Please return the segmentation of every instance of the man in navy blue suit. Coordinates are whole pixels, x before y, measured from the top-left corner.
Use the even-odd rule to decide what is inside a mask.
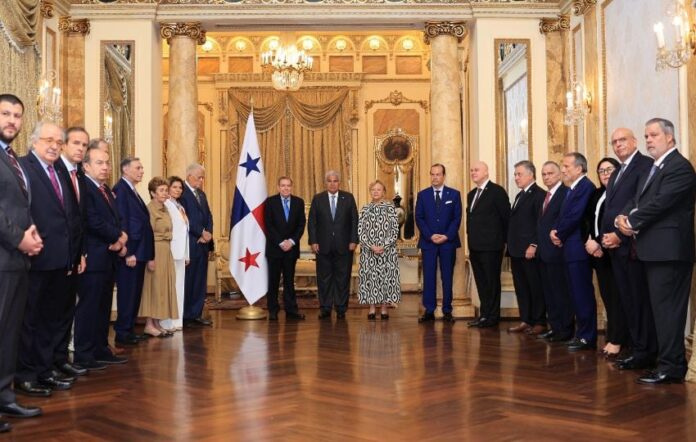
[[[44,242],[44,248],[37,256],[33,257],[29,277],[29,294],[22,328],[15,384],[16,391],[33,396],[50,396],[52,390],[69,390],[76,378],[63,374],[54,368],[54,355],[63,331],[61,328],[65,321],[63,316],[75,299],[70,297],[69,284],[72,274],[78,271],[81,259],[81,220],[78,205],[69,192],[70,178],[54,165],[60,160],[60,152],[65,140],[64,130],[52,123],[38,123],[31,137],[32,151],[19,160],[27,174],[31,195],[31,215]]]
[[[187,214],[189,222],[189,242],[190,264],[186,267],[185,282],[184,311],[184,326],[211,326],[213,322],[202,317],[207,287],[208,256],[213,249],[213,220],[206,196],[201,188],[205,175],[205,169],[200,164],[191,164],[186,171],[186,183],[181,198],[181,203]]]
[[[552,161],[547,161],[542,168],[542,179],[548,190],[545,196],[537,226],[537,255],[539,259],[542,286],[550,330],[538,336],[550,342],[564,342],[570,340],[574,335],[573,312],[565,271],[562,248],[557,247],[552,243],[549,235],[558,217],[568,189],[562,182],[560,166]]]
[[[616,362],[616,367],[622,370],[648,368],[654,364],[657,351],[657,341],[653,316],[648,293],[648,287],[643,264],[637,257],[635,251],[635,239],[631,236],[623,235],[614,224],[615,219],[636,194],[638,183],[642,177],[647,176],[654,161],[638,151],[636,138],[630,129],[618,128],[612,133],[611,141],[614,152],[621,163],[621,168],[613,173],[607,185],[604,213],[601,221],[602,244],[610,253],[611,264],[618,290],[619,300],[625,316],[626,323],[631,340],[631,355]]]
[[[439,261],[443,292],[442,303],[443,320],[450,323],[455,323],[452,314],[452,297],[453,273],[456,256],[456,249],[461,247],[459,232],[462,215],[462,206],[460,192],[444,185],[446,170],[443,164],[433,164],[430,170],[431,186],[420,191],[417,198],[415,219],[420,233],[418,247],[422,250],[424,283],[423,292],[423,306],[425,310],[424,314],[419,318],[419,322],[430,322],[435,320],[434,312],[436,307],[436,280],[437,266]]]
[[[117,304],[118,314],[114,329],[116,333],[115,342],[122,345],[133,345],[146,339],[146,335],[135,334],[133,330],[140,304],[145,270],[147,262],[154,259],[154,238],[147,206],[137,192],[135,186],[142,181],[144,172],[142,164],[138,158],[128,157],[121,161],[120,168],[122,176],[113,189],[116,196],[116,203],[121,220],[121,226],[128,236],[126,245],[128,252],[124,259],[120,259],[117,275]]]
[[[568,285],[575,312],[576,322],[576,329],[575,338],[568,342],[567,346],[570,351],[596,349],[597,330],[596,307],[589,256],[586,251],[584,245],[588,230],[584,223],[584,216],[589,200],[596,188],[592,182],[587,178],[587,160],[583,155],[577,152],[571,152],[564,155],[561,169],[564,182],[569,188],[555,224],[549,235],[552,242],[556,247],[562,248]]]
[[[85,251],[88,258],[86,271],[81,275],[79,282],[79,299],[75,313],[74,361],[78,366],[88,370],[100,370],[105,368],[105,364],[125,363],[127,359],[113,355],[108,346],[108,332],[114,285],[119,256],[126,257],[127,234],[121,230],[121,222],[113,194],[106,184],[109,176],[111,167],[108,154],[101,149],[91,148],[85,154],[83,162],[85,177],[85,183],[81,198],[86,210],[85,237]]]

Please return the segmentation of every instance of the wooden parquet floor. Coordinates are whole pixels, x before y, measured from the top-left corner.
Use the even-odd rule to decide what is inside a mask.
[[[568,353],[563,347],[504,332],[509,323],[502,323],[499,329],[468,329],[464,320],[452,326],[439,322],[428,326],[416,324],[418,297],[408,296],[387,322],[367,322],[364,309],[350,311],[346,321],[319,322],[315,311],[307,310],[307,322],[287,324],[282,316],[278,323],[237,321],[233,311],[213,311],[214,328],[187,330],[170,339],[153,339],[129,351],[130,363],[82,377],[69,392],[57,392],[49,399],[20,398],[23,403],[43,406],[44,417],[13,421],[14,430],[0,437],[0,441],[82,441],[86,440],[145,441],[405,441],[416,440],[439,441],[542,441],[651,440],[684,441],[696,439],[696,385],[641,386],[634,383],[635,373],[618,372],[594,353]]]

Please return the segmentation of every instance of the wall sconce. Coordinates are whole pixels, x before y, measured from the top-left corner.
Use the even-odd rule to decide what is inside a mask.
[[[235,42],[235,49],[240,53],[245,51],[247,47],[247,43],[244,40],[240,39]]]
[[[335,45],[336,49],[340,52],[344,51],[347,47],[347,42],[343,39],[338,39],[337,41],[336,39]]]
[[[590,93],[581,82],[574,80],[566,94],[566,110],[564,122],[565,125],[577,125],[584,120],[587,114],[591,112],[591,107],[592,97]]]
[[[302,42],[302,48],[306,51],[311,51],[314,47],[314,42],[309,38],[305,38]]]
[[[691,25],[689,21],[688,15],[683,5],[679,0],[676,0],[667,7],[666,14],[674,28],[675,43],[672,49],[667,49],[665,41],[664,26],[662,22],[656,23],[653,27],[657,42],[656,69],[658,71],[664,70],[668,67],[674,68],[678,68],[686,64],[692,55],[696,55],[696,25]]]
[[[523,118],[520,122],[520,135],[521,133],[520,140],[520,145],[527,145],[528,143],[528,122],[527,118]]]
[[[374,37],[370,39],[368,43],[371,50],[376,51],[380,46],[380,42],[378,38]]]
[[[57,82],[57,76],[55,70],[49,70],[40,81],[39,91],[37,97],[37,110],[40,121],[52,122],[61,125],[62,123],[62,92]]]
[[[414,47],[414,41],[409,38],[407,38],[402,41],[402,48],[407,52],[413,49]]]
[[[212,41],[213,40],[207,39],[206,40],[201,47],[202,51],[207,53],[213,50],[214,45]]]

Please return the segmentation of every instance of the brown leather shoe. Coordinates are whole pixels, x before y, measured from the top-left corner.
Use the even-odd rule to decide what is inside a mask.
[[[521,333],[525,332],[532,327],[524,322],[521,322],[520,324],[514,327],[512,327],[508,328],[508,332],[513,333]]]
[[[542,325],[538,324],[532,327],[531,327],[525,331],[526,334],[531,335],[538,335],[543,333],[546,331],[546,327]]]

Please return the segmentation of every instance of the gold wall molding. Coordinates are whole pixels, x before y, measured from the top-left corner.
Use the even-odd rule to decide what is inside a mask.
[[[160,36],[170,42],[171,38],[178,36],[185,36],[194,40],[197,44],[202,45],[206,40],[206,31],[203,30],[200,22],[180,22],[176,23],[160,23]]]
[[[389,103],[396,107],[400,106],[403,103],[415,103],[419,104],[422,109],[427,113],[429,112],[429,105],[428,100],[414,100],[404,97],[403,93],[397,90],[393,90],[387,97],[377,100],[365,100],[365,108],[364,112],[367,113],[375,104],[382,103]]]
[[[89,35],[91,27],[89,19],[74,19],[70,16],[61,16],[59,19],[58,29],[65,34],[78,34],[84,36]]]
[[[597,0],[574,0],[572,8],[574,15],[579,16],[583,15],[585,12],[597,3]]]
[[[558,15],[557,18],[544,18],[540,19],[539,27],[540,33],[545,34],[552,32],[565,31],[570,29],[570,17],[567,15]]]
[[[329,73],[308,72],[304,74],[304,82],[362,82],[364,74],[351,72]],[[265,72],[263,73],[226,73],[214,74],[213,77],[216,83],[256,82],[268,82],[272,78],[270,73]]]
[[[150,4],[173,5],[225,5],[236,6],[240,4],[258,5],[289,4],[307,4],[311,5],[320,4],[353,4],[357,3],[366,4],[384,4],[386,0],[272,0],[119,0],[104,2],[100,0],[71,0],[71,4],[102,4],[106,5],[111,4]],[[509,0],[390,0],[389,3],[412,4],[433,4],[438,5],[445,4],[449,5],[454,4],[479,5],[494,4],[498,6],[517,7],[514,3]],[[554,4],[558,0],[525,0],[525,7],[529,7],[529,4]]]
[[[45,19],[49,19],[54,17],[54,7],[53,0],[41,0],[40,8],[41,16]]]
[[[458,43],[462,41],[466,34],[466,29],[465,22],[450,22],[447,21],[443,22],[426,22],[424,30],[424,41],[426,44],[430,44],[430,40],[441,35],[449,35],[457,38]]]

